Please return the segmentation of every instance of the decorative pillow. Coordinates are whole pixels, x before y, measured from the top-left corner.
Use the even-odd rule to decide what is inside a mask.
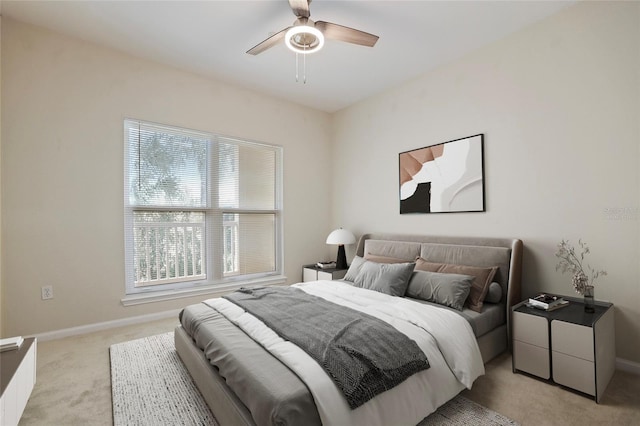
[[[420,257],[419,256],[416,260],[416,265],[415,270],[418,270],[432,272],[438,272],[441,267],[445,265],[441,263],[435,263],[429,262],[424,259]]]
[[[493,267],[487,268],[470,266],[445,264],[438,272],[471,275],[475,277],[474,281],[473,281],[467,303],[469,308],[477,312],[481,312],[484,300],[488,291],[489,286],[493,279],[497,271],[498,267]]]
[[[469,275],[452,274],[423,271],[414,271],[407,288],[406,295],[415,298],[437,303],[446,306],[462,311],[465,301],[469,294],[474,277]]]
[[[407,288],[408,282],[415,267],[415,263],[404,263],[388,264],[365,261],[360,270],[354,282],[354,286],[364,288],[395,296],[404,296]]]
[[[357,276],[361,268],[365,262],[364,258],[359,256],[355,256],[345,275],[343,279],[347,281],[353,282]]]
[[[416,261],[416,269],[433,272],[457,274],[474,276],[475,278],[472,284],[469,296],[467,302],[469,308],[477,312],[481,312],[484,300],[488,291],[491,282],[497,271],[498,267],[480,267],[461,265],[435,263],[429,262],[419,257]]]
[[[500,303],[500,302],[502,298],[502,288],[499,283],[495,282],[492,282],[489,287],[489,289],[485,298],[485,302],[492,303],[497,304],[495,303]]]
[[[372,261],[378,263],[405,263],[409,262],[405,259],[403,259],[392,257],[374,255],[370,253],[366,253],[364,258],[366,259],[364,260]]]

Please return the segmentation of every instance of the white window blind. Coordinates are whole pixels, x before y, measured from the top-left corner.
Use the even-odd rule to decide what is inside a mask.
[[[281,242],[281,148],[274,146],[157,124],[127,119],[124,124],[125,156],[125,256],[128,294],[144,291],[179,289],[191,286],[214,284],[281,274],[282,257]]]

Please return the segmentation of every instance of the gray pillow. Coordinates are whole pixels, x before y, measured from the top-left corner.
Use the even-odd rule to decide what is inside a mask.
[[[425,271],[414,271],[408,285],[406,294],[407,296],[432,302],[453,308],[462,311],[464,303],[468,296],[475,277],[468,275],[441,273]]]
[[[487,294],[485,298],[485,302],[493,303],[495,304],[500,302],[502,298],[502,288],[499,283],[495,282],[492,282],[489,287],[488,293]]]
[[[364,258],[359,256],[355,256],[345,275],[343,279],[347,281],[354,282],[361,268],[365,262]]]
[[[354,286],[364,288],[395,296],[403,297],[406,291],[409,279],[415,266],[415,263],[405,263],[387,264],[365,261],[360,270],[354,282]]]

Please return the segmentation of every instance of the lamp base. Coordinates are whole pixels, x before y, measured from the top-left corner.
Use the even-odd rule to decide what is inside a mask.
[[[339,269],[347,269],[348,267],[347,263],[345,250],[344,245],[339,245],[336,263],[336,268]]]

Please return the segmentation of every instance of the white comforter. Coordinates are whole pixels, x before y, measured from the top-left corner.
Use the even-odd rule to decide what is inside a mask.
[[[484,373],[484,367],[478,346],[472,330],[467,321],[455,313],[409,300],[355,287],[338,281],[315,281],[293,285],[307,292],[335,303],[361,311],[387,322],[415,341],[426,355],[431,367],[412,376],[396,387],[379,395],[356,409],[351,410],[341,392],[318,363],[297,346],[281,338],[259,320],[231,302],[221,298],[211,299],[204,302],[217,310],[249,335],[295,372],[308,386],[313,397],[324,425],[415,425],[466,387],[470,389],[475,379]]]

